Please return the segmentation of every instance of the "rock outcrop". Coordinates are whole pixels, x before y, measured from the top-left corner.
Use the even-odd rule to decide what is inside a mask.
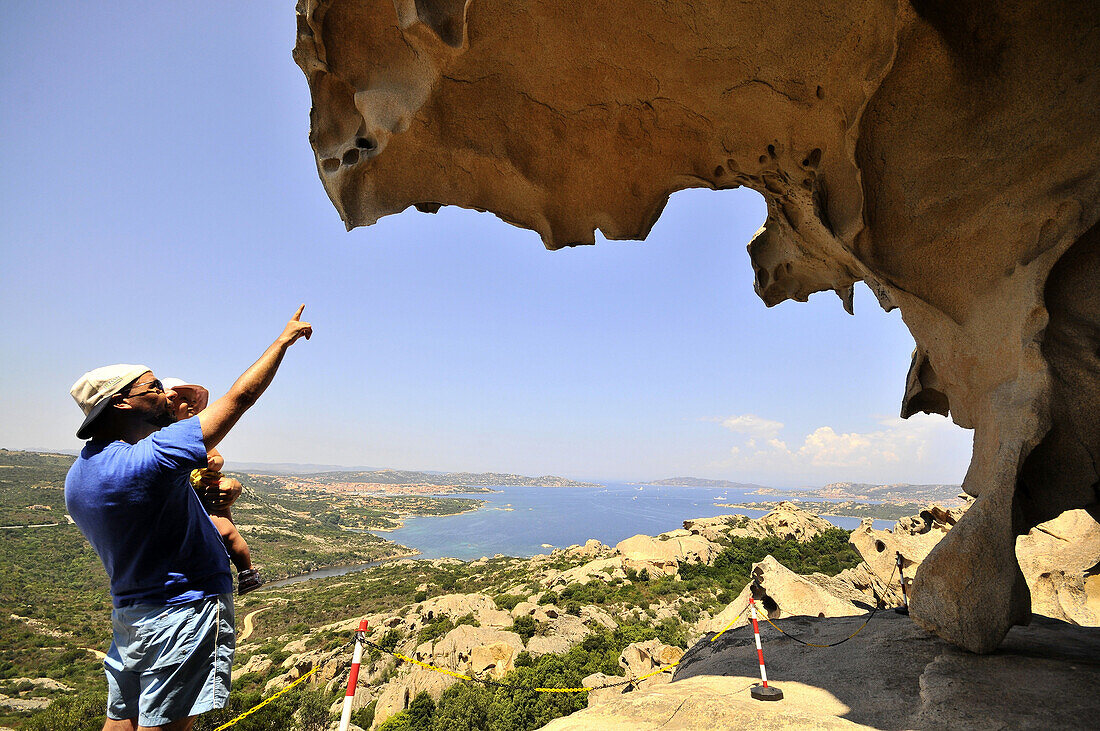
[[[753,565],[752,577],[764,591],[754,597],[760,614],[776,620],[791,616],[832,617],[864,615],[874,604],[866,595],[837,578],[818,574],[803,576],[795,574],[771,556],[767,556],[763,561]],[[697,628],[699,632],[719,632],[736,619],[731,628],[741,627],[749,622],[749,615],[745,610],[754,587],[751,582],[729,605],[711,619],[700,622]]]
[[[768,221],[749,245],[758,294],[768,306],[832,289],[851,312],[854,283],[864,281],[887,310],[898,307],[916,342],[900,411],[940,413],[975,431],[973,458],[963,488],[977,499],[969,512],[924,561],[914,583],[913,619],[963,647],[986,653],[1031,612],[1027,589],[1015,556],[1015,538],[1063,512],[1100,503],[1100,225],[1100,44],[1094,3],[1083,0],[984,2],[978,0],[706,1],[689,4],[492,0],[299,0],[295,59],[306,75],[313,99],[310,139],[323,185],[349,229],[413,206],[431,212],[446,204],[491,211],[510,223],[537,231],[548,248],[594,243],[596,228],[608,239],[644,239],[672,192],[689,187],[751,187],[767,199]]]
[[[875,530],[871,519],[862,520],[859,527],[850,534],[849,542],[858,551],[874,573],[883,578],[892,577],[897,578],[897,555],[901,555],[902,570],[908,588],[911,584],[916,569],[965,512],[966,508],[946,509],[933,505],[921,511],[917,516],[904,518],[896,522],[893,529]]]
[[[721,546],[703,538],[690,535],[674,536],[664,534],[654,537],[639,534],[618,543],[615,548],[617,553],[630,561],[649,562],[664,566],[673,566],[673,574],[680,563],[711,563],[721,550]]]

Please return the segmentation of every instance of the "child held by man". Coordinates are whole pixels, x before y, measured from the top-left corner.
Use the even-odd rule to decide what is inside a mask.
[[[253,568],[249,547],[233,522],[230,505],[217,506],[212,502],[218,491],[224,460],[216,449],[210,449],[207,454],[207,467],[194,470],[191,475],[191,483],[211,520],[221,536],[230,559],[238,571],[238,594],[243,595],[260,587],[264,583],[258,571]],[[162,385],[176,394],[169,406],[175,410],[177,418],[182,420],[196,415],[205,408],[209,400],[209,393],[206,388],[177,378],[165,378]]]

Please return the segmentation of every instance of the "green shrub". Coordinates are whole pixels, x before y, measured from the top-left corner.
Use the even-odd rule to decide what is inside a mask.
[[[363,729],[369,729],[373,723],[378,700],[373,700],[365,706],[352,713],[351,718],[351,722]]]
[[[518,634],[525,644],[530,638],[536,634],[537,628],[537,622],[531,615],[522,615],[514,619],[512,630]]]
[[[513,610],[519,603],[527,600],[526,596],[515,594],[502,594],[494,596],[494,601],[498,608],[509,612]]]
[[[106,691],[102,690],[59,698],[47,707],[30,718],[22,727],[28,731],[55,731],[62,729],[69,731],[100,731],[104,723],[106,706]]]

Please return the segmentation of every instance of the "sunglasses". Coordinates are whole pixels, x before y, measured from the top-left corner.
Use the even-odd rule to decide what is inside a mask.
[[[139,384],[135,384],[130,388],[150,386],[148,390],[135,393],[131,391],[123,398],[128,398],[156,392],[163,393],[165,390],[162,383],[158,378],[151,381]]]

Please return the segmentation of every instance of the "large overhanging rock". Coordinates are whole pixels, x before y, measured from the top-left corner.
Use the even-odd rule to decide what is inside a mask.
[[[854,282],[865,281],[886,309],[899,308],[916,341],[901,413],[938,412],[975,431],[973,460],[963,486],[976,503],[925,560],[915,582],[911,614],[918,622],[965,648],[985,653],[996,647],[1012,624],[1028,621],[1030,600],[1014,554],[1015,537],[1071,508],[1098,509],[1100,444],[1100,99],[1100,34],[1093,0],[986,2],[982,0],[788,0],[668,2],[656,0],[299,0],[296,60],[307,75],[313,98],[310,136],[323,184],[349,229],[412,206],[431,212],[443,204],[492,211],[506,221],[538,232],[548,248],[593,242],[595,228],[611,239],[645,238],[671,193],[684,188],[749,186],[767,199],[768,222],[749,245],[759,295],[769,305],[833,289],[850,312]]]

